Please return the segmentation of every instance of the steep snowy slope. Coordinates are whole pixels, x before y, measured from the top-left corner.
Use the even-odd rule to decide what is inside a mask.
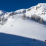
[[[30,15],[34,15],[34,14],[41,17],[41,19],[42,17],[45,22],[46,20],[46,3],[41,4],[43,3],[41,3],[28,9],[21,9],[14,12],[8,12],[4,14],[6,15],[1,16],[0,21],[0,33],[4,33],[16,35],[25,37],[30,38],[37,39],[43,41],[45,41],[46,39],[46,25],[45,25],[43,24],[45,23],[41,24],[40,23],[35,21],[35,20],[30,19],[28,18],[32,16]],[[25,14],[27,18],[23,18],[21,17]],[[1,12],[0,11],[0,13],[1,13]]]
[[[32,17],[30,16],[34,14],[39,16],[42,18],[43,18],[44,21],[46,21],[46,3],[39,3],[38,5],[31,7],[29,11],[27,9],[26,14],[27,16]]]

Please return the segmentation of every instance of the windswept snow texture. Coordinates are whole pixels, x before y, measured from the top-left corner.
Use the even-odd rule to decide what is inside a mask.
[[[3,33],[11,34],[25,37],[30,38],[37,39],[43,41],[45,41],[46,39],[46,25],[42,24],[40,24],[40,23],[35,21],[31,19],[25,19],[27,18],[23,19],[22,18],[23,14],[27,15],[25,16],[28,17],[26,16],[31,17],[31,15],[35,14],[41,17],[41,19],[42,17],[45,22],[46,20],[46,3],[39,3],[39,4],[30,8],[26,9],[21,9],[14,12],[7,12],[2,16],[0,16],[1,17],[0,20],[0,32]],[[1,12],[0,12],[1,14],[3,13]],[[3,20],[1,19],[4,18]]]

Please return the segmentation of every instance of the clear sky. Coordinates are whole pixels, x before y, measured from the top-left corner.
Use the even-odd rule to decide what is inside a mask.
[[[39,3],[46,3],[46,0],[0,0],[0,10],[9,11],[7,12],[13,11],[24,8],[28,8],[32,6],[37,5]]]

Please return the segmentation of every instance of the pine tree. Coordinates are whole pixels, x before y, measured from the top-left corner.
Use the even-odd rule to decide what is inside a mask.
[[[44,23],[43,18],[41,18],[39,22],[42,23]]]
[[[0,20],[1,22],[1,18],[0,16]]]
[[[5,19],[3,15],[2,22],[1,24],[3,25],[5,21]]]
[[[26,18],[26,16],[27,15],[23,14],[22,19]]]

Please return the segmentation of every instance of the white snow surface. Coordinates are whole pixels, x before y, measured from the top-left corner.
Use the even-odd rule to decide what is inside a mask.
[[[35,14],[41,17],[46,21],[46,3],[39,3],[39,4],[30,8],[32,10],[28,11],[27,10],[28,9],[25,9],[17,10],[18,14],[11,16],[9,18],[9,13],[10,13],[9,11],[6,15],[6,12],[4,16],[5,18],[8,17],[7,20],[4,25],[0,25],[0,33],[5,33],[10,34],[17,35],[29,38],[33,38],[34,40],[34,38],[39,40],[44,41],[46,40],[46,25],[42,24],[39,23],[32,20],[26,19],[22,20],[24,19],[22,19],[23,13],[20,13],[19,15],[19,12],[23,12],[21,11],[26,10],[26,13],[25,12],[26,16],[32,17],[30,16],[34,14]],[[41,8],[38,8],[36,11],[36,7],[39,7]],[[42,15],[42,13],[45,13],[45,15]],[[1,11],[0,13],[2,13]],[[15,12],[16,12],[16,11],[15,10]]]

